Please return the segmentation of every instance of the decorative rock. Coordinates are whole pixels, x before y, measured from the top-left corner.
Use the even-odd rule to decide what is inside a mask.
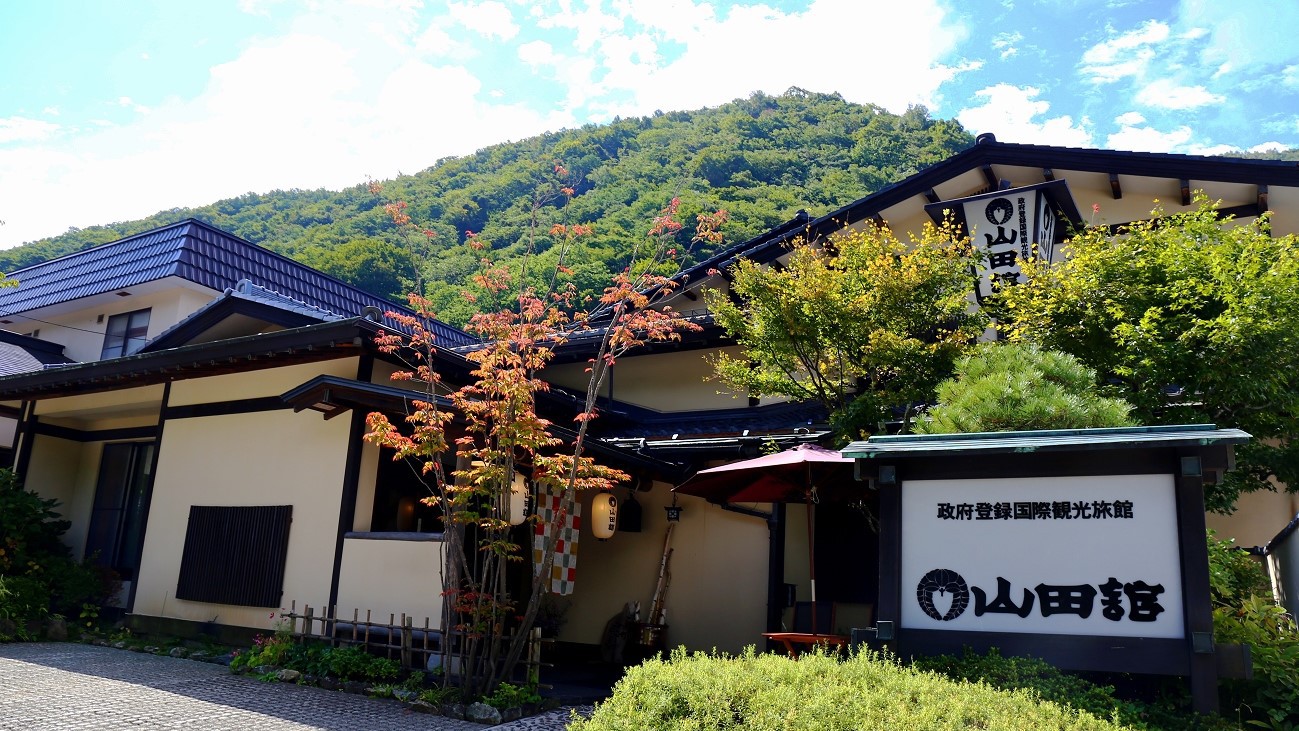
[[[141,651],[146,653],[153,654],[157,654],[161,653],[161,648],[154,646],[144,646]]]
[[[170,650],[168,654],[170,657],[177,658],[184,658],[189,655],[188,650],[182,647],[175,647]]]
[[[500,711],[493,707],[480,702],[471,704],[466,708],[464,720],[486,724],[496,725],[502,723],[502,716]]]
[[[408,702],[414,701],[417,697],[418,694],[414,691],[404,688],[394,688],[392,692],[392,696],[399,701]]]
[[[126,649],[128,645],[126,641],[123,640],[112,643],[112,647],[118,649]]]
[[[421,700],[415,700],[408,703],[407,705],[412,711],[421,713],[436,714],[439,709],[431,703]]]
[[[518,720],[523,716],[523,708],[516,706],[505,709],[501,712],[502,722],[509,722]]]
[[[335,679],[327,677],[324,677],[319,679],[319,687],[329,690],[338,690],[340,687],[340,683]]]
[[[51,618],[47,621],[46,632],[46,637],[51,641],[66,641],[68,637],[67,626],[66,620],[60,617],[55,618]]]
[[[369,689],[366,683],[358,681],[347,681],[343,683],[342,688],[345,692],[365,695]]]
[[[277,679],[282,682],[296,682],[302,677],[302,673],[298,671],[290,669],[281,669],[276,675]]]
[[[103,647],[111,647],[110,643],[106,640],[102,639],[94,639],[92,642],[93,645]]]
[[[211,657],[208,652],[201,650],[195,650],[188,655],[189,659],[200,661],[210,661]]]
[[[466,710],[464,705],[459,703],[453,703],[442,705],[442,715],[458,720],[464,720]]]
[[[263,675],[270,673],[275,673],[279,671],[279,667],[272,665],[262,665],[257,667],[253,670],[256,674]]]

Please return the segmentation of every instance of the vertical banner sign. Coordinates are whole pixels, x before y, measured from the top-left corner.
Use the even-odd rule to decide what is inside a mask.
[[[1000,192],[992,196],[982,196],[965,200],[962,204],[968,230],[974,244],[985,255],[979,272],[978,293],[980,298],[992,295],[1001,287],[1021,283],[1020,262],[1037,256],[1050,262],[1055,234],[1055,215],[1046,196],[1041,190],[1021,189]]]
[[[1022,282],[1021,262],[1032,257],[1039,257],[1048,262],[1052,260],[1058,216],[1078,224],[1081,220],[1065,180],[1057,180],[1037,184],[927,204],[924,209],[937,223],[953,212],[963,222],[973,244],[984,257],[979,266],[976,294],[979,300],[996,293],[1002,287]]]
[[[1173,475],[1118,475],[1110,476],[905,481],[902,486],[901,626],[911,629],[1162,638],[1184,638],[1183,604]]]

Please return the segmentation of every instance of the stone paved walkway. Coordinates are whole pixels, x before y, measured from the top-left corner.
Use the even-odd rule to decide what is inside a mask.
[[[478,724],[412,712],[399,703],[284,683],[265,683],[249,677],[233,675],[223,666],[94,646],[66,643],[19,643],[0,646],[0,731],[84,731],[94,729],[187,729],[293,731],[409,730],[465,731],[489,728]],[[549,731],[563,729],[568,716],[567,709],[495,728],[501,731],[522,730]]]

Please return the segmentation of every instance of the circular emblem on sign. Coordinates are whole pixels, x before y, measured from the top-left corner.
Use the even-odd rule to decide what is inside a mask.
[[[985,209],[985,215],[989,221],[995,225],[1000,225],[1004,224],[1010,220],[1014,213],[1014,207],[1010,200],[1003,198],[997,198],[990,202]]]
[[[934,619],[941,621],[950,621],[960,616],[969,604],[969,588],[962,576],[954,571],[946,569],[934,569],[923,576],[916,589],[918,603],[924,613]],[[935,595],[945,595],[951,593],[951,604],[945,614],[939,612],[934,602]]]

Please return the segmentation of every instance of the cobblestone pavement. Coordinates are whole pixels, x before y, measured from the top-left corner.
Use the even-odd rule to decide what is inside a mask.
[[[403,730],[469,731],[488,728],[478,724],[412,712],[399,703],[284,683],[268,683],[232,674],[224,666],[87,645],[64,643],[0,644],[0,731],[86,731],[94,729],[210,729],[286,731]],[[562,730],[569,716],[566,708],[495,728],[540,731]]]

